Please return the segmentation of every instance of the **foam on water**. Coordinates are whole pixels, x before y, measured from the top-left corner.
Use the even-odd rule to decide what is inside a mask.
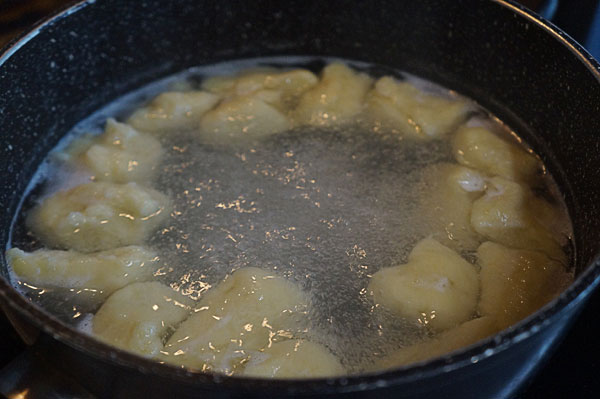
[[[374,358],[392,349],[407,345],[423,337],[428,332],[408,321],[375,308],[367,293],[368,278],[382,268],[405,262],[407,255],[426,229],[419,210],[419,171],[431,164],[453,161],[449,141],[405,141],[398,135],[372,132],[372,128],[359,123],[340,128],[297,128],[261,141],[233,146],[201,144],[193,133],[174,132],[161,138],[166,154],[154,186],[174,199],[174,209],[168,223],[150,239],[149,244],[160,253],[160,266],[155,274],[156,279],[196,300],[234,270],[246,266],[260,267],[286,277],[309,292],[311,300],[309,338],[326,345],[339,357],[350,372],[361,370]],[[316,59],[300,57],[251,60],[193,69],[161,81],[129,95],[99,111],[77,126],[57,148],[62,149],[81,133],[97,133],[108,116],[123,116],[157,93],[179,82],[193,86],[205,76],[232,74],[239,70],[260,65],[313,65]],[[89,314],[100,305],[96,295],[66,290],[53,290],[51,295],[42,287],[24,288],[26,295],[66,321],[77,324],[83,331],[89,332]],[[39,192],[32,191],[38,198],[85,178],[85,172],[68,170],[49,163],[39,169],[44,177],[53,176],[56,180]],[[479,119],[471,123],[490,125],[500,132],[506,128],[480,112]],[[431,83],[408,77],[429,92],[448,93]],[[15,239],[15,245],[36,247],[25,242],[32,239],[21,232]],[[368,64],[352,63],[360,69],[371,70]],[[320,58],[319,65],[333,60]]]
[[[237,268],[251,266],[266,268],[295,281],[311,294],[313,331],[319,331],[317,338],[345,357],[357,359],[366,352],[372,353],[385,347],[382,341],[412,341],[422,332],[406,323],[402,333],[398,333],[399,319],[375,320],[371,303],[366,291],[370,276],[382,267],[399,263],[417,240],[420,224],[414,187],[418,181],[412,172],[433,163],[448,159],[449,151],[445,142],[406,143],[397,136],[380,136],[358,125],[337,130],[310,128],[297,129],[274,136],[259,144],[232,148],[204,145],[186,135],[169,137],[170,149],[157,185],[159,190],[168,191],[175,202],[171,223],[151,239],[151,244],[160,251],[163,264],[161,280],[175,285],[182,293],[196,297]],[[376,340],[366,339],[371,334]]]

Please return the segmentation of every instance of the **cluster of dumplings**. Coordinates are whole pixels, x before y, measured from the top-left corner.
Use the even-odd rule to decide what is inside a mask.
[[[512,325],[536,311],[558,294],[571,277],[566,269],[568,260],[563,248],[566,243],[565,227],[568,223],[562,210],[536,194],[533,189],[539,187],[544,169],[538,158],[529,151],[481,126],[465,123],[449,131],[453,155],[457,163],[436,163],[421,171],[422,196],[419,207],[426,226],[425,237],[415,245],[404,264],[386,266],[373,275],[368,287],[374,302],[398,315],[427,326],[433,333],[431,338],[412,346],[402,348],[376,361],[375,370],[418,362],[453,351],[478,341]],[[474,265],[460,254],[474,254],[476,260]]]
[[[539,181],[542,166],[534,154],[486,129],[465,124],[473,107],[464,100],[425,92],[406,82],[387,76],[377,80],[337,62],[324,67],[319,76],[302,69],[285,71],[270,69],[246,71],[234,76],[218,76],[205,79],[200,90],[162,93],[121,123],[109,118],[102,134],[78,139],[62,155],[64,160],[90,171],[90,182],[45,197],[29,214],[26,223],[46,247],[30,253],[14,248],[7,250],[8,261],[18,278],[34,285],[98,291],[103,302],[92,319],[92,334],[110,344],[161,361],[200,370],[255,377],[284,378],[329,377],[347,373],[331,350],[306,334],[310,299],[294,282],[252,266],[238,269],[195,301],[154,280],[158,259],[157,253],[147,245],[149,237],[167,222],[173,204],[168,196],[151,188],[165,151],[160,142],[171,131],[192,131],[203,142],[223,144],[259,139],[300,126],[340,126],[363,119],[379,130],[391,131],[413,141],[450,138],[456,163],[436,164],[421,171],[425,194],[420,205],[429,227],[403,264],[385,265],[371,277],[368,287],[373,303],[435,332],[432,338],[379,359],[376,368],[391,367],[422,360],[465,346],[523,319],[555,296],[565,275],[566,256],[552,226],[559,219],[556,207],[534,194],[532,189]],[[462,253],[476,252],[476,265],[464,259]]]

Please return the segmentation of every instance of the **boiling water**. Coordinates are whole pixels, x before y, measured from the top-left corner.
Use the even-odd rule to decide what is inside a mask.
[[[404,140],[397,134],[374,133],[371,126],[359,123],[341,128],[298,128],[272,136],[260,142],[228,146],[201,144],[191,133],[174,132],[161,139],[166,152],[154,186],[174,199],[174,210],[167,224],[151,238],[148,244],[160,253],[160,265],[154,277],[195,300],[234,270],[246,266],[260,267],[286,277],[300,285],[311,297],[309,338],[327,345],[340,358],[349,371],[359,371],[372,359],[390,350],[410,344],[428,333],[411,322],[375,309],[367,293],[368,278],[381,268],[403,263],[407,255],[426,230],[418,205],[422,189],[419,172],[428,165],[453,160],[448,140],[414,141]],[[99,130],[107,116],[123,116],[145,99],[173,84],[193,86],[204,76],[216,73],[229,73],[266,62],[262,60],[193,70],[135,93],[99,112],[77,127],[60,148],[82,131]],[[76,324],[99,306],[94,293],[26,286],[18,282],[28,296],[65,321]],[[48,193],[80,183],[88,177],[50,159],[40,171],[40,182],[25,201],[24,210]],[[22,216],[14,231],[12,245],[31,250],[40,245],[23,229]],[[507,129],[474,105],[473,112],[478,121],[499,131]],[[413,80],[426,89],[446,93],[429,83]],[[286,60],[298,66],[309,60]],[[270,59],[267,64],[279,64],[282,60]],[[470,260],[473,254],[463,253]]]

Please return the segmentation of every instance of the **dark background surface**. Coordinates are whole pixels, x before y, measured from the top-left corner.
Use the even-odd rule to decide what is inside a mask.
[[[592,296],[587,307],[548,363],[526,387],[519,398],[539,398],[543,397],[556,398],[579,398],[598,397],[600,391],[600,321],[600,291]],[[600,13],[597,8],[597,0],[563,0],[557,1],[521,1],[548,18],[552,18],[555,23],[569,33],[595,56],[600,58]],[[54,12],[68,2],[63,0],[0,0],[0,47],[38,20]],[[4,316],[0,311],[0,370],[26,351],[26,347],[21,341]]]

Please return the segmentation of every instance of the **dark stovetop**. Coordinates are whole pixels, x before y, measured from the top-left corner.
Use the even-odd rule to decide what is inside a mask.
[[[547,398],[587,398],[598,397],[600,390],[600,291],[597,291],[591,298],[586,308],[548,362],[517,397],[522,399]],[[521,1],[533,6],[550,17],[553,12],[555,23],[571,34],[595,56],[600,58],[600,11],[596,6],[598,0],[578,0],[576,8],[571,1],[560,0],[548,1]],[[0,47],[33,22],[69,2],[64,0],[6,0],[0,2]],[[0,387],[1,393],[3,370],[9,364],[25,361],[36,357],[35,347],[28,349],[21,341],[0,310],[0,313]],[[14,396],[10,397],[50,397],[29,395],[23,396]],[[69,396],[54,396],[55,397],[80,397],[79,395]],[[39,379],[32,384],[40,384]]]

